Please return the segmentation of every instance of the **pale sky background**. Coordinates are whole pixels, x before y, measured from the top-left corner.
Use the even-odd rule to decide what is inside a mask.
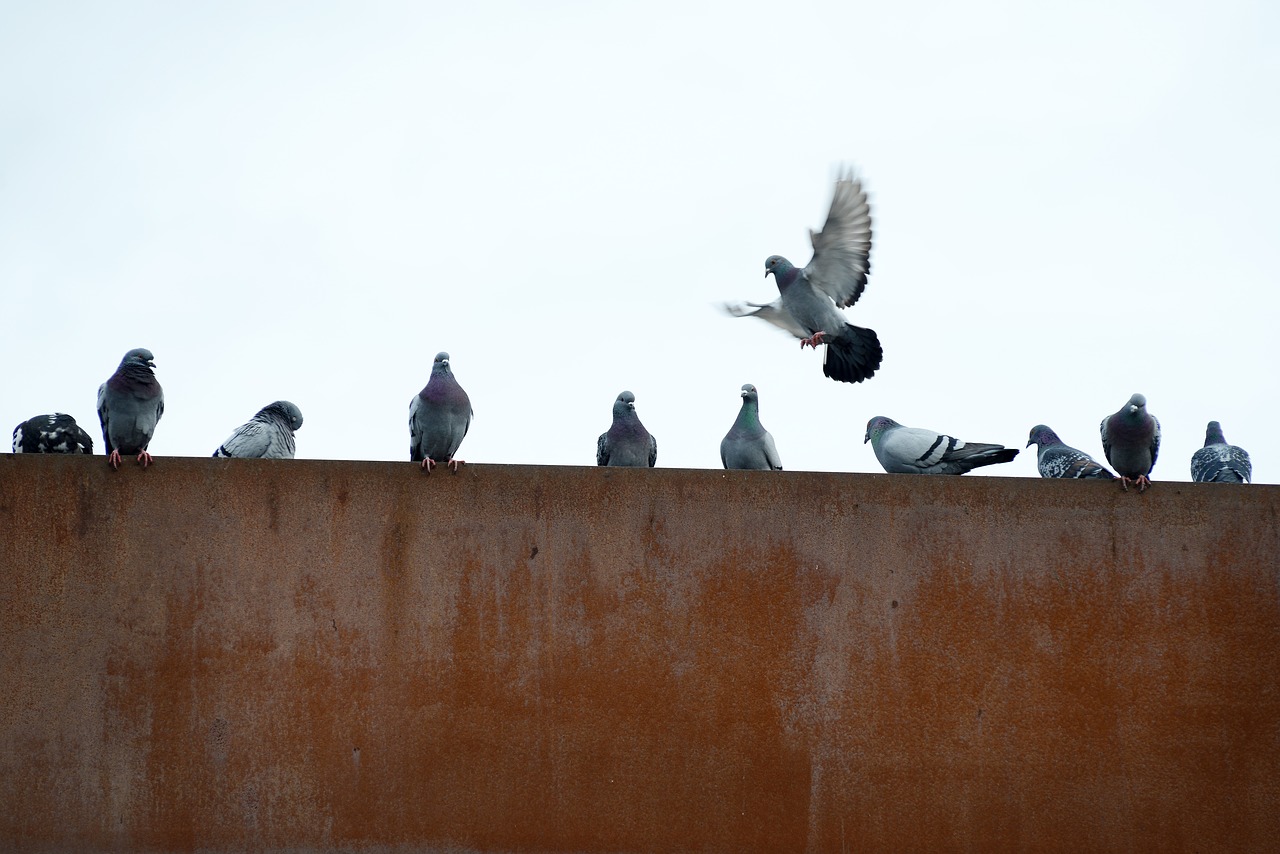
[[[1280,480],[1271,437],[1280,418],[1280,304],[1280,8],[1273,3],[346,3],[0,3],[0,359],[5,364],[0,427],[54,410],[73,413],[102,450],[95,391],[133,346],[154,351],[167,409],[150,449],[158,456],[205,456],[264,404],[284,397],[303,409],[298,457],[408,461],[408,401],[426,383],[434,353],[445,349],[478,414],[458,455],[469,462],[590,465],[619,390],[633,390],[641,419],[659,440],[658,466],[720,468],[718,444],[737,414],[743,382],[759,386],[762,416],[789,470],[881,471],[862,435],[871,416],[1020,448],[1037,422],[1101,460],[1098,421],[1141,390],[1164,429],[1154,480],[1185,480],[1210,418],[1252,455],[1258,482]],[[847,319],[878,331],[886,356],[875,378],[854,386],[825,379],[817,354],[760,320],[728,318],[720,302],[777,297],[762,264],[774,252],[808,263],[808,229],[822,226],[839,165],[855,166],[872,195],[875,235],[870,283]],[[1036,477],[1033,451],[979,473]]]

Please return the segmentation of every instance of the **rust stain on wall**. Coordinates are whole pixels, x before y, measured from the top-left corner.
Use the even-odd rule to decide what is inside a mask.
[[[0,848],[7,850],[214,851],[440,850],[444,851],[1267,850],[1280,836],[1280,488],[1161,483],[1142,496],[1101,483],[828,474],[477,466],[427,478],[411,464],[170,459],[113,474],[100,458],[0,457],[0,543],[4,574],[0,714]]]

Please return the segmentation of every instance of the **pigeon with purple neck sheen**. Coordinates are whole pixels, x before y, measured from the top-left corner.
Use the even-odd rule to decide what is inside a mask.
[[[426,386],[410,402],[411,461],[420,462],[423,469],[429,473],[440,462],[446,462],[455,475],[463,461],[455,459],[454,456],[467,432],[474,414],[469,397],[458,382],[450,367],[450,355],[446,352],[440,352],[435,356],[430,378]]]
[[[809,231],[814,254],[807,265],[800,269],[780,255],[770,256],[765,263],[765,276],[773,275],[781,296],[770,303],[726,304],[725,309],[735,316],[754,316],[780,327],[800,339],[802,348],[826,343],[822,372],[833,380],[854,383],[870,378],[881,364],[883,352],[875,331],[848,323],[840,309],[853,305],[864,291],[870,269],[869,257],[872,243],[872,220],[869,203],[860,181],[848,171],[837,180],[831,206],[822,232]]]
[[[164,411],[163,391],[154,374],[154,357],[149,350],[138,348],[127,352],[115,373],[98,390],[97,407],[109,461],[113,469],[118,469],[124,455],[136,455],[137,461],[145,467],[154,461],[147,449]]]
[[[293,459],[295,454],[295,431],[302,427],[303,417],[299,407],[288,401],[275,401],[258,411],[253,418],[236,429],[230,437],[213,453],[213,457],[257,458],[265,459]]]
[[[961,475],[978,467],[1009,462],[1019,453],[1018,449],[1010,449],[1000,445],[965,442],[950,436],[925,429],[906,427],[887,417],[877,416],[869,420],[864,442],[870,442],[876,457],[886,472],[949,475]]]
[[[93,440],[77,423],[72,416],[61,413],[52,414],[35,416],[19,424],[14,430],[12,448],[14,453],[48,453],[93,454]]]
[[[609,429],[599,436],[597,444],[597,464],[601,466],[654,467],[656,463],[656,440],[642,424],[635,410],[635,395],[629,391],[622,391],[613,404],[613,422]]]
[[[1216,421],[1210,421],[1207,426],[1204,446],[1193,453],[1191,460],[1191,473],[1193,482],[1251,483],[1252,468],[1249,455],[1244,449],[1226,442],[1220,423]]]
[[[1040,475],[1045,478],[1082,479],[1115,479],[1115,475],[1092,459],[1087,453],[1066,445],[1051,428],[1045,425],[1037,425],[1031,429],[1027,446],[1037,444],[1037,465]]]
[[[761,424],[759,413],[758,394],[756,387],[749,383],[741,387],[742,406],[734,423],[719,446],[724,469],[753,470],[782,470],[782,464],[772,436]]]
[[[1106,459],[1120,476],[1125,490],[1131,484],[1136,484],[1141,493],[1151,484],[1149,477],[1157,458],[1161,435],[1159,421],[1146,410],[1146,398],[1141,394],[1135,393],[1123,407],[1115,413],[1104,418],[1100,424],[1100,433]]]

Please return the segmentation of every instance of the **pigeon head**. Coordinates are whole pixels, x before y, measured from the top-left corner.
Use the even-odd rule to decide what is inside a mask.
[[[743,385],[741,388],[741,397],[752,402],[758,402],[758,393],[756,387],[752,384],[748,383]]]
[[[122,369],[128,366],[137,366],[149,369],[155,369],[153,353],[145,348],[136,348],[127,352],[124,356],[120,365]]]
[[[1209,421],[1207,426],[1204,446],[1215,444],[1227,444],[1219,421]]]
[[[1147,402],[1145,396],[1139,393],[1133,394],[1124,408],[1129,415],[1136,415],[1140,410],[1144,410]]]
[[[450,372],[450,358],[449,353],[442,351],[434,356],[433,367],[433,373],[440,372]]]
[[[765,260],[765,278],[773,274],[778,287],[782,289],[793,281],[798,272],[794,265],[784,257],[779,255],[774,255]]]
[[[267,408],[271,409],[275,409],[283,415],[289,423],[292,430],[296,431],[303,425],[303,417],[299,408],[291,402],[281,400],[273,403]]]
[[[893,427],[900,426],[897,422],[890,418],[882,416],[876,416],[869,420],[867,427],[864,443],[875,441],[879,439],[884,432]]]
[[[622,391],[615,400],[612,413],[616,416],[624,415],[635,410],[635,397],[633,393],[629,391]]]
[[[1062,443],[1060,439],[1055,432],[1046,425],[1041,424],[1031,428],[1027,448],[1034,444],[1042,446]]]

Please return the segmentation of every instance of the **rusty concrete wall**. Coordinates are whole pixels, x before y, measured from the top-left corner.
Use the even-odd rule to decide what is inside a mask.
[[[1010,479],[481,466],[424,476],[410,464],[169,459],[112,473],[102,459],[0,457],[3,619],[0,623],[0,849],[18,851],[1260,851],[1280,846],[1280,488],[1159,483],[1143,496],[1109,484]]]

